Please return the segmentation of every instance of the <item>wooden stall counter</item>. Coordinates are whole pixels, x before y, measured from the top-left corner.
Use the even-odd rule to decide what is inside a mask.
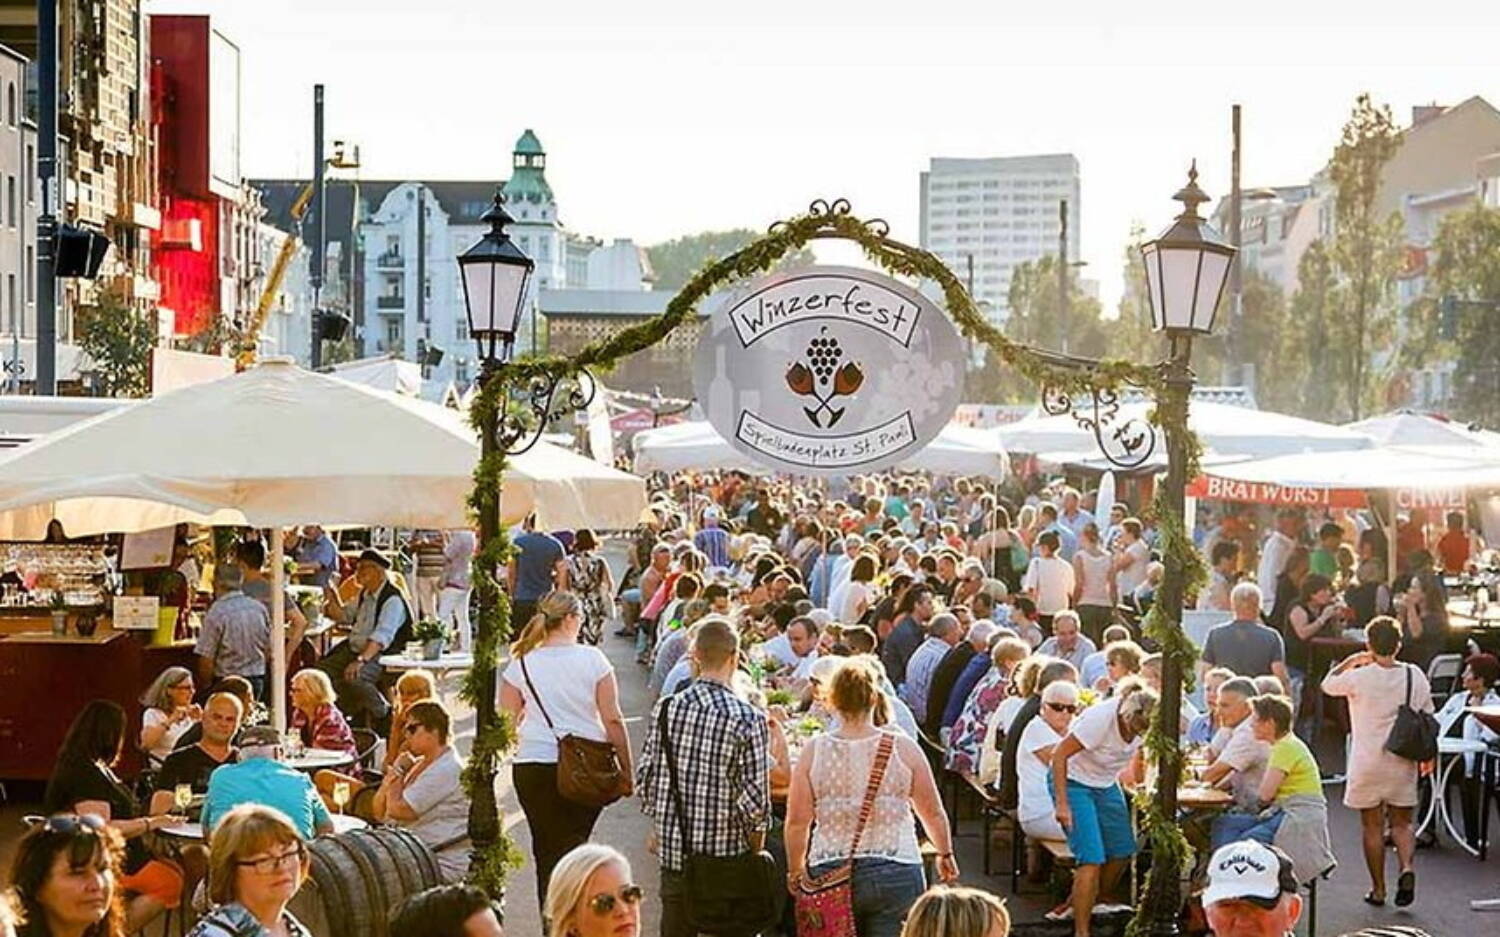
[[[91,699],[109,699],[123,706],[129,718],[122,770],[129,775],[140,762],[134,741],[138,739],[142,708],[138,698],[161,671],[172,665],[193,666],[192,643],[183,642],[155,647],[148,645],[150,634],[113,631],[104,622],[92,636],[52,635],[49,622],[40,629],[33,620],[30,627],[0,633],[0,779],[45,780],[50,776],[59,748],[73,719]]]

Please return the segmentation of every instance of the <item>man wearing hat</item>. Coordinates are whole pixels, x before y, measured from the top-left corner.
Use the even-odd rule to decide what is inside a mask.
[[[1208,885],[1201,898],[1210,929],[1216,937],[1286,937],[1294,932],[1302,911],[1302,901],[1291,858],[1279,849],[1250,839],[1223,846],[1213,854],[1208,867]]]
[[[345,605],[332,587],[325,589],[327,615],[350,626],[351,632],[348,638],[337,645],[317,664],[335,684],[339,708],[351,718],[364,714],[367,723],[384,733],[390,707],[378,685],[382,670],[377,658],[403,638],[412,619],[409,602],[388,575],[392,563],[383,553],[367,548],[359,556],[353,576],[361,589],[353,605]]]

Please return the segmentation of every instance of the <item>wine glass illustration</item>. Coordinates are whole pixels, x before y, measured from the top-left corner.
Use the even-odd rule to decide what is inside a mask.
[[[864,373],[857,362],[843,362],[844,354],[837,337],[829,334],[824,326],[810,342],[804,353],[804,360],[795,361],[788,368],[784,378],[790,390],[799,396],[810,397],[817,401],[817,407],[804,407],[803,412],[814,426],[825,429],[834,427],[845,413],[846,408],[833,406],[831,402],[837,397],[852,395],[858,391],[864,380]]]

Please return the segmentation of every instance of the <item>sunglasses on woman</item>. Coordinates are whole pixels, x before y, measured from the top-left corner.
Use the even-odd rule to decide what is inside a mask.
[[[1048,702],[1046,704],[1048,708],[1056,712],[1065,712],[1071,714],[1076,713],[1078,706],[1071,704],[1063,704]]]
[[[279,869],[288,865],[301,864],[306,854],[306,847],[299,841],[291,850],[278,854],[268,855],[257,859],[238,861],[234,862],[236,866],[252,868],[258,873],[265,875],[273,874]]]
[[[639,886],[632,883],[621,888],[617,894],[607,892],[598,894],[589,899],[588,906],[593,913],[598,916],[605,916],[613,912],[618,902],[622,902],[627,906],[634,906],[642,900],[644,890]]]
[[[69,835],[81,833],[99,833],[108,827],[107,822],[99,816],[91,814],[58,814],[46,818],[36,817],[28,817],[25,822],[34,827],[39,826],[45,833]]]

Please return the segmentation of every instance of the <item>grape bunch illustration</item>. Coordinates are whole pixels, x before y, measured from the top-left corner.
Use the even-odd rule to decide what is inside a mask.
[[[863,385],[864,375],[857,362],[840,363],[845,355],[836,336],[830,335],[824,326],[810,342],[804,353],[804,360],[791,363],[785,375],[786,383],[791,391],[800,396],[812,397],[819,405],[815,407],[804,407],[804,412],[812,424],[819,428],[832,428],[845,413],[845,408],[835,408],[830,403],[835,397],[852,395]]]

